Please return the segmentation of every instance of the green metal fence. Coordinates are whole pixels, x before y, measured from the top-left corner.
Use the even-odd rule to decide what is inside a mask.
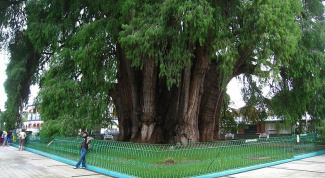
[[[262,139],[253,139],[239,140],[196,143],[192,143],[187,145],[163,144],[145,144],[124,142],[100,140],[92,140],[91,147],[87,155],[87,164],[101,168],[137,177],[169,177],[188,177],[209,174],[228,170],[235,169],[292,158],[296,155],[319,151],[315,141],[316,139],[315,133],[302,136],[298,144],[296,136]],[[35,138],[27,140],[27,147],[75,161],[78,161],[80,154],[80,148],[81,138],[76,138],[58,137],[54,139]]]

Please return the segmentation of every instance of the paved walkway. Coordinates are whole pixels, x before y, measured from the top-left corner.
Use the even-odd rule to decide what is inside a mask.
[[[325,178],[325,156],[324,154],[322,155],[316,156],[299,160],[286,163],[273,166],[255,170],[232,175],[225,176],[222,178],[256,178],[254,177],[261,178],[315,178]]]
[[[111,177],[98,173],[94,172],[84,169],[73,169],[73,166],[42,156],[37,154],[22,150],[18,150],[18,148],[14,147],[4,147],[0,146],[0,177],[3,178],[63,178],[68,177],[81,178],[109,178]]]
[[[110,176],[84,169],[73,169],[73,166],[27,151],[20,151],[15,147],[4,147],[0,146],[0,177],[3,178],[61,178],[69,177],[84,178],[111,178]],[[268,167],[236,174],[225,176],[222,178],[249,178],[253,177],[266,178],[286,178],[290,177],[299,178],[309,178],[313,177],[318,178],[325,178],[325,154],[316,156],[303,159],[286,163]]]

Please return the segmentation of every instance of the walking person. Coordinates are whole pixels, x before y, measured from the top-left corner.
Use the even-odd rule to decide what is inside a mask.
[[[0,142],[2,146],[3,137],[2,133],[3,135],[3,131],[0,131],[0,136],[1,134],[0,141]]]
[[[10,145],[12,138],[12,132],[10,131],[8,131],[7,134],[6,146],[10,146]]]
[[[12,131],[8,131],[7,136],[7,141],[6,146],[10,146],[10,143],[12,143],[12,138],[13,136]]]
[[[6,145],[7,141],[7,132],[5,131],[3,131],[2,136],[3,140],[2,138],[2,146],[4,147]]]
[[[18,134],[19,140],[20,138],[19,145],[19,150],[23,150],[23,147],[25,143],[26,134],[24,129],[22,129],[20,133]]]
[[[78,169],[81,163],[82,167],[81,168],[85,169],[86,167],[86,155],[89,147],[90,139],[86,138],[88,137],[88,133],[87,132],[83,132],[83,140],[81,144],[81,156],[78,162],[75,166],[74,169]]]

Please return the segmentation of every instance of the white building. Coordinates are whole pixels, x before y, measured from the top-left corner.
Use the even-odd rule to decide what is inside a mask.
[[[25,131],[32,131],[30,132],[35,133],[39,132],[43,123],[43,122],[41,118],[39,113],[39,109],[34,107],[36,106],[34,105],[26,105],[28,106],[24,108],[23,115],[23,121],[24,119],[23,126],[24,124],[23,128],[27,130]]]

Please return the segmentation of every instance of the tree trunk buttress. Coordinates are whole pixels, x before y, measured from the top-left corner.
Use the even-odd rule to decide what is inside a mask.
[[[221,79],[217,76],[220,76],[216,65],[213,61],[205,77],[204,86],[204,92],[202,96],[199,119],[200,142],[206,142],[218,139],[218,134],[219,128],[216,128],[216,123],[219,123],[220,117],[221,107],[223,102],[224,92],[221,87],[222,86],[221,81]]]
[[[185,75],[184,82],[189,82],[190,80],[188,98],[187,103],[188,101],[187,107],[184,107],[185,111],[181,121],[180,121],[176,131],[177,135],[177,142],[182,142],[180,143],[186,144],[190,142],[199,142],[199,137],[198,118],[202,93],[203,93],[203,87],[204,83],[205,75],[209,67],[209,61],[210,53],[205,51],[205,47],[197,45],[197,47],[194,61],[192,66],[194,67],[192,71],[192,75]],[[188,96],[184,96],[185,98]]]
[[[117,73],[117,78],[118,82],[114,90],[112,97],[117,110],[118,115],[119,129],[119,133],[118,140],[123,141],[130,141],[133,135],[135,135],[138,131],[138,125],[137,120],[136,109],[134,109],[135,101],[136,97],[133,95],[137,94],[135,87],[137,86],[133,86],[136,82],[134,71],[131,67],[130,62],[126,59],[122,49],[118,44],[116,50],[117,57],[119,60],[119,65]]]
[[[155,60],[153,59],[146,59],[144,63],[143,74],[143,87],[142,91],[143,101],[142,111],[141,124],[142,124],[141,131],[141,142],[145,142],[149,140],[151,138],[151,134],[153,133],[155,126],[156,123],[154,122],[156,114],[156,96],[155,98],[156,92],[156,91],[157,70],[155,66]]]

